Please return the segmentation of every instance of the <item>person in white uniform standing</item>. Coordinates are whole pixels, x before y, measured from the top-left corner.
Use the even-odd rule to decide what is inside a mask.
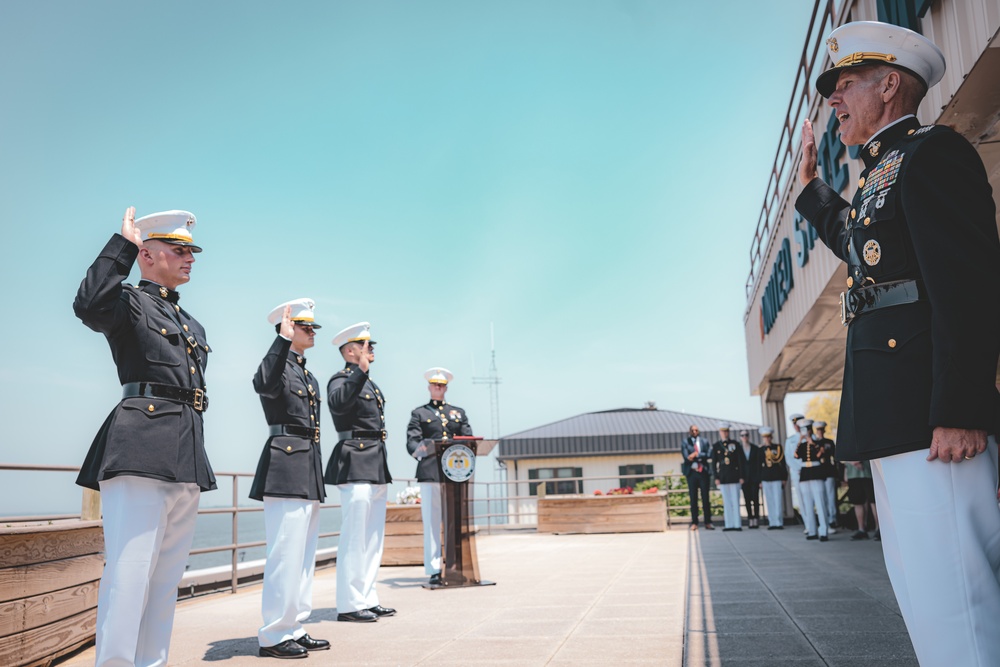
[[[167,211],[135,219],[135,208],[128,208],[119,234],[114,234],[89,269],[73,304],[74,312],[88,327],[107,336],[122,387],[122,398],[101,427],[86,456],[76,484],[100,491],[103,514],[105,565],[99,589],[96,628],[96,665],[158,667],[167,663],[177,592],[193,538],[200,492],[217,488],[205,449],[202,416],[208,405],[204,375],[210,350],[203,327],[179,303],[178,286],[188,283],[199,247],[193,243],[194,215],[186,211]],[[142,279],[136,287],[122,283],[137,262]]]
[[[434,441],[447,440],[455,435],[468,436],[474,435],[464,409],[444,401],[449,384],[453,379],[453,374],[445,368],[435,367],[424,372],[430,396],[430,402],[412,411],[407,430],[407,450],[418,462],[416,474],[420,488],[421,512],[424,536],[424,559],[425,573],[429,575],[431,584],[440,583],[441,563],[442,506],[440,483],[441,473],[437,457],[433,451]]]
[[[343,329],[332,339],[346,362],[345,367],[331,377],[327,387],[328,403],[337,432],[337,442],[327,466],[323,481],[337,486],[341,494],[342,520],[338,549],[336,601],[339,621],[373,622],[396,613],[395,609],[381,606],[376,590],[376,581],[384,546],[387,486],[392,480],[387,463],[384,407],[386,398],[368,374],[375,357],[369,322],[362,322]]]
[[[314,347],[316,329],[322,328],[315,321],[313,299],[301,298],[281,304],[270,312],[268,319],[278,332],[253,379],[253,385],[260,398],[269,431],[250,491],[250,498],[263,501],[267,548],[262,599],[263,626],[258,630],[259,656],[279,658],[305,658],[308,651],[330,649],[330,642],[310,637],[302,624],[312,612],[312,590],[319,531],[319,510],[325,497],[320,440],[321,399],[316,378],[306,367],[305,350]]]

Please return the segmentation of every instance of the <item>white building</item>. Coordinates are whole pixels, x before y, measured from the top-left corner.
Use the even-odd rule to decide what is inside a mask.
[[[680,447],[692,424],[697,426],[704,437],[713,442],[719,439],[718,426],[725,421],[731,425],[731,437],[736,440],[740,429],[747,429],[751,434],[751,442],[759,443],[758,425],[650,408],[636,409],[624,408],[584,414],[503,437],[499,441],[497,459],[506,467],[509,510],[515,523],[535,523],[535,501],[543,483],[545,494],[587,494],[636,484],[641,478],[627,478],[628,475],[660,476],[681,471]]]

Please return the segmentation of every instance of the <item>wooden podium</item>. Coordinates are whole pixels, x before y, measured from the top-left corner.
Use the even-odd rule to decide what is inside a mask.
[[[442,565],[440,583],[424,584],[425,588],[434,589],[494,585],[495,582],[481,580],[471,514],[471,483],[474,473],[476,456],[488,454],[497,441],[487,441],[475,436],[456,436],[451,439],[434,441],[434,453],[441,471],[442,513],[443,538],[442,543]]]

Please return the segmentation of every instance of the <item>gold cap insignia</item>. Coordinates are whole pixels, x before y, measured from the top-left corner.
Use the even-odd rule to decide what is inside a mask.
[[[829,38],[826,42],[829,48],[832,53],[837,53],[839,50],[839,46],[836,38]]]
[[[868,240],[863,247],[863,257],[865,262],[870,266],[874,266],[879,263],[881,257],[880,246],[878,242],[874,240]]]
[[[168,290],[164,287],[161,286],[159,289],[159,293],[162,298],[166,298],[168,295]]]
[[[878,156],[881,145],[879,141],[876,141],[871,144],[871,146],[869,150],[872,157]]]

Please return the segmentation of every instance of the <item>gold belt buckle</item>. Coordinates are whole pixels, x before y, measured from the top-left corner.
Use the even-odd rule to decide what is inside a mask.
[[[194,393],[193,407],[197,411],[202,412],[204,408],[203,404],[205,393],[202,389],[195,388]]]
[[[318,428],[314,428],[314,436],[313,440],[318,443],[320,440],[320,429]]]
[[[384,429],[382,429],[381,432],[381,439],[382,441],[386,441],[387,439],[387,431]]]

